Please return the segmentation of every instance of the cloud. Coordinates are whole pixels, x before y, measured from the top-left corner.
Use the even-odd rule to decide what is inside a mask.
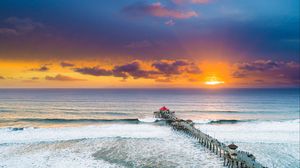
[[[6,22],[14,26],[18,32],[22,33],[26,33],[34,31],[35,29],[44,27],[44,25],[42,23],[36,22],[29,18],[22,18],[14,17],[11,17],[7,18]]]
[[[7,28],[0,28],[0,35],[8,35],[6,36],[13,35],[18,35],[17,31],[15,29]]]
[[[63,67],[73,67],[74,65],[74,64],[67,62],[62,62],[59,64]]]
[[[126,78],[130,76],[134,78],[134,79],[143,78],[154,78],[153,74],[154,75],[160,74],[158,73],[160,72],[149,70],[142,70],[141,67],[141,63],[138,61],[134,61],[134,62],[119,66],[115,66],[113,70],[112,71],[114,76],[117,77],[121,77]]]
[[[178,4],[188,3],[197,4],[206,4],[211,2],[211,0],[172,0],[173,3]]]
[[[67,76],[66,76],[59,74],[53,77],[51,76],[46,76],[45,78],[46,80],[55,81],[85,81],[83,79],[79,79]]]
[[[233,77],[236,78],[245,78],[251,73],[255,73],[259,72],[260,73],[269,71],[274,70],[280,68],[280,66],[284,63],[270,60],[256,60],[251,62],[247,62],[239,63],[235,64],[236,69],[232,74]]]
[[[198,15],[195,11],[189,10],[191,11],[181,11],[163,6],[160,2],[156,2],[151,4],[139,3],[134,4],[123,9],[123,11],[133,16],[137,16],[146,15],[158,17],[164,17],[178,19],[187,19],[193,17],[197,17]]]
[[[236,72],[233,72],[232,76],[235,78],[244,78],[248,76],[244,73],[239,71],[234,71]]]
[[[256,60],[256,61],[248,63],[242,63],[238,65],[238,66],[240,70],[251,71],[263,71],[275,69],[279,67],[280,66],[280,62],[273,61],[269,60]]]
[[[0,35],[15,35],[15,36],[24,34],[29,33],[33,31],[34,31],[39,28],[43,28],[44,26],[42,23],[36,22],[29,18],[22,18],[14,17],[10,17],[6,19],[5,22],[6,23],[10,25],[10,27],[8,27],[0,28]]]
[[[238,63],[235,65],[236,69],[231,75],[235,78],[243,78],[255,76],[260,76],[270,80],[279,80],[286,83],[293,84],[300,84],[300,64],[296,62],[292,61],[288,62],[281,61],[263,60],[258,60],[250,62]],[[266,81],[268,80],[263,80]]]
[[[279,77],[292,82],[293,83],[298,84],[299,87],[300,83],[300,64],[296,62],[290,61],[292,62],[287,62],[282,65],[284,65],[281,70],[280,73]]]
[[[44,64],[46,65],[42,65],[38,68],[33,68],[29,70],[34,71],[45,72],[49,70],[48,65],[50,64]]]
[[[146,40],[142,41],[132,42],[126,45],[125,44],[125,48],[135,48],[133,49],[140,48],[146,48],[152,46],[152,43]]]
[[[167,83],[172,82],[172,79],[170,78],[159,78],[155,80],[156,82]]]
[[[166,75],[164,76],[177,75],[184,73],[196,74],[200,74],[201,72],[200,68],[198,67],[194,64],[187,61],[180,60],[174,61],[162,60],[164,61],[158,61],[153,63],[152,66],[156,68],[160,73]]]
[[[0,80],[6,79],[2,76],[0,76]]]
[[[141,65],[139,61],[135,61],[130,63],[122,65],[118,65],[114,66],[111,70],[104,69],[99,67],[90,67],[74,68],[74,71],[83,74],[97,76],[106,76],[123,77],[121,78],[126,79],[129,77],[133,77],[134,79],[143,78],[152,78],[151,75],[154,75],[158,73],[159,72],[142,70]]]
[[[109,70],[104,69],[97,67],[84,67],[80,68],[74,68],[73,70],[76,72],[83,74],[97,76],[111,76],[112,74],[113,73]]]
[[[164,81],[165,82],[169,81],[176,76],[179,76],[183,74],[199,74],[201,73],[200,69],[196,65],[192,63],[187,61],[177,60],[178,61],[171,60],[167,60],[157,61],[151,64],[150,64],[152,69],[144,69],[142,65],[144,64],[141,61],[138,60],[122,65],[115,65],[111,70],[104,69],[97,67],[90,67],[74,68],[73,70],[82,74],[97,76],[107,76],[120,77],[126,79],[130,77],[134,79],[144,78],[145,79],[153,79],[160,82]]]
[[[170,26],[174,26],[175,24],[174,20],[170,19],[172,20],[169,20],[165,22],[165,25]]]

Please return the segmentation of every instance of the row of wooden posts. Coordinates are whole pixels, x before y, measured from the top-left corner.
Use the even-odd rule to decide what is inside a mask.
[[[167,120],[174,129],[183,131],[189,135],[197,139],[201,145],[202,145],[207,148],[218,156],[223,158],[224,162],[223,161],[224,166],[228,166],[230,168],[265,168],[261,164],[256,161],[254,155],[253,155],[248,152],[240,151],[236,150],[237,146],[233,144],[228,145],[228,146],[216,139],[204,133],[198,129],[194,128],[194,123],[190,120],[185,120],[179,119],[175,116],[175,112],[165,111],[160,111],[158,112],[154,112],[154,116],[157,118],[161,118]]]

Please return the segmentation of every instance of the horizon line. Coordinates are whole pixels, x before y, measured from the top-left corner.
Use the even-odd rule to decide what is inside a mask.
[[[0,86],[0,90],[9,90],[16,89],[14,90],[20,89],[20,90],[24,89],[33,90],[52,89],[54,90],[57,89],[71,89],[69,90],[76,89],[87,89],[85,90],[94,89],[104,90],[106,89],[113,90],[111,89],[121,90],[132,89],[136,90],[143,89],[164,89],[168,90],[177,89],[183,89],[198,90],[196,89],[205,90],[213,90],[230,89],[300,89],[300,86],[295,86],[297,87],[229,87],[225,88],[213,87],[215,88],[210,87],[204,88],[193,88],[179,87],[169,88],[165,87],[153,88],[150,87],[146,88],[133,87],[123,88],[115,88],[111,87],[99,88],[89,88],[85,87],[81,88],[79,87],[75,88],[67,87],[50,87],[32,88],[28,87],[28,88],[25,87],[21,88],[23,87],[1,88]]]

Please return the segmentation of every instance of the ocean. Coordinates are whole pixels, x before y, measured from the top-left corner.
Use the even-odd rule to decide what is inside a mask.
[[[195,123],[195,127],[227,144],[234,142],[240,150],[245,150],[254,154],[259,162],[268,167],[279,167],[296,168],[300,166],[299,123],[299,89],[147,89],[0,89],[0,167],[8,168],[29,167],[95,167],[107,168],[114,167],[142,167],[146,168],[157,167],[169,168],[178,167],[207,167],[211,168],[223,167],[222,159],[211,153],[194,139],[180,132],[172,130],[164,121],[156,121],[153,117],[153,112],[158,110],[163,105],[175,111],[177,116],[184,119],[192,119]]]

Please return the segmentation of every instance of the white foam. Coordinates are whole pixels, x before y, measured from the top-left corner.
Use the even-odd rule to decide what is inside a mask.
[[[194,123],[199,124],[206,124],[214,120],[204,119],[202,120],[193,120]]]
[[[6,131],[20,134],[15,139],[9,138],[10,141],[24,142],[28,141],[33,143],[4,144],[0,145],[0,167],[10,168],[11,167],[35,167],[99,167],[103,168],[118,167],[198,167],[199,164],[203,167],[217,168],[222,167],[222,160],[213,154],[208,152],[203,148],[197,145],[196,140],[182,135],[181,133],[174,131],[169,127],[165,126],[154,126],[150,124],[138,124],[134,125],[114,125],[99,127],[91,127],[71,128],[67,129],[63,128],[36,129],[32,130],[16,131]],[[96,134],[99,137],[104,137],[106,138],[85,139],[65,141],[41,142],[34,141],[68,139],[86,137],[92,137]],[[87,135],[85,131],[95,132],[91,135]],[[27,140],[26,134],[31,134]],[[119,138],[119,136],[124,137],[130,138]],[[178,155],[180,153],[183,155]]]
[[[139,121],[147,123],[152,123],[160,119],[152,118],[142,118],[137,120],[139,120]]]
[[[38,145],[32,145],[8,146],[4,149],[0,148],[1,153],[0,156],[0,167],[7,168],[17,167],[18,168],[29,168],[27,167],[36,168],[46,167],[53,168],[66,168],[70,167],[75,168],[87,167],[116,168],[120,168],[120,166],[100,160],[95,160],[91,155],[91,151],[81,150],[80,152],[76,152],[77,149],[72,146],[67,148],[59,149],[53,148],[56,146],[51,144],[47,145],[36,144]],[[59,146],[59,144],[56,145]]]
[[[300,164],[297,158],[299,158],[299,119],[298,120],[278,121],[266,121],[244,122],[232,124],[210,124],[196,125],[196,127],[200,128],[203,132],[207,133],[228,144],[233,142],[238,145],[240,150],[248,151],[256,156],[257,160],[267,167],[285,167],[289,165],[288,167],[296,167]]]
[[[233,124],[215,124],[195,125],[203,131],[224,141],[228,141],[251,142],[264,142],[268,143],[272,142],[277,143],[299,143],[299,120],[290,120],[286,121],[278,121],[244,122]]]
[[[88,138],[114,137],[142,138],[156,138],[168,136],[171,132],[169,127],[163,127],[154,125],[150,125],[146,124],[145,125],[119,124],[114,125],[94,126],[76,127],[54,128],[25,129],[22,131],[12,131],[8,129],[0,129],[0,144],[7,143],[23,143],[34,142],[47,141],[68,140]]]

